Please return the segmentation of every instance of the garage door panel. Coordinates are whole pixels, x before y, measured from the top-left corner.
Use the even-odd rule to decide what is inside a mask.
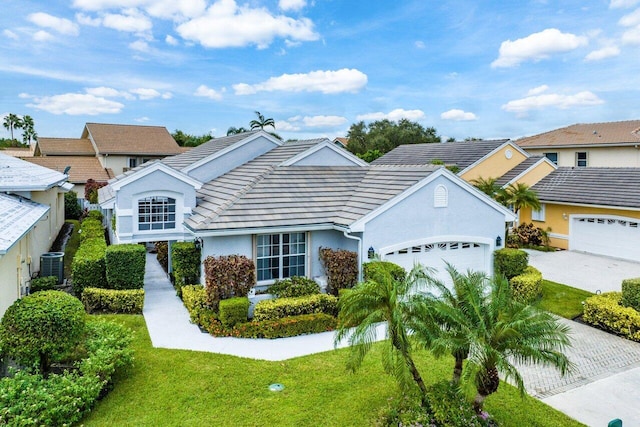
[[[640,260],[640,220],[631,218],[609,217],[581,217],[572,219],[572,225],[570,235],[570,249],[573,250],[637,261]]]

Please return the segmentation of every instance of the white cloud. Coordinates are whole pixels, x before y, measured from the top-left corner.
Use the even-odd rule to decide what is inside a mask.
[[[129,44],[129,48],[141,52],[148,52],[150,51],[150,47],[148,43],[146,41],[142,40],[137,40]]]
[[[367,75],[356,69],[343,69],[334,71],[322,71],[320,70],[302,74],[284,74],[278,77],[273,77],[264,82],[252,85],[242,83],[233,85],[236,95],[245,95],[254,94],[261,91],[314,92],[320,92],[326,94],[330,94],[348,92],[355,93],[361,89],[366,85],[368,80]]]
[[[106,98],[121,97],[130,100],[136,99],[133,95],[126,91],[121,91],[114,88],[106,87],[102,86],[100,87],[85,88],[85,92],[89,94],[94,96]]]
[[[360,115],[356,116],[358,121],[374,121],[378,120],[387,119],[393,121],[397,121],[401,119],[407,119],[413,121],[417,121],[422,119],[425,117],[425,113],[420,110],[413,110],[395,109],[388,113],[377,112]]]
[[[640,26],[633,28],[624,32],[622,36],[622,41],[624,44],[633,45],[640,45]]]
[[[206,97],[216,101],[222,100],[223,96],[221,92],[219,92],[214,89],[210,88],[205,85],[200,85],[196,90],[194,94],[195,96],[202,97]]]
[[[141,8],[145,10],[152,16],[162,18],[196,17],[202,14],[206,7],[206,0],[101,0],[74,0],[73,7],[88,11],[98,12],[111,9],[137,8]]]
[[[292,10],[297,11],[303,9],[306,5],[306,0],[279,0],[279,8],[285,11]]]
[[[499,57],[490,65],[493,67],[512,67],[529,60],[537,61],[548,58],[551,54],[571,51],[588,44],[588,38],[581,36],[577,36],[570,33],[563,33],[553,27],[514,41],[509,40],[502,42],[499,51]]]
[[[75,16],[76,19],[79,24],[84,25],[95,27],[97,27],[101,25],[102,21],[100,18],[93,18],[87,15],[81,13],[77,13]]]
[[[148,88],[135,88],[137,89],[132,89],[128,92],[134,93],[132,94],[138,95],[139,100],[147,100],[156,98],[161,96],[160,92],[154,89]]]
[[[149,117],[143,116],[144,117],[140,117],[133,120],[135,121],[141,123],[147,122],[151,120]]]
[[[43,28],[51,29],[61,34],[76,36],[79,34],[78,26],[68,19],[60,18],[41,12],[28,14],[27,19],[36,25]]]
[[[171,99],[173,98],[173,94],[170,92],[163,92],[161,96],[162,99],[167,99],[165,100]]]
[[[441,113],[440,118],[444,120],[463,121],[472,121],[477,120],[477,116],[471,112],[466,112],[462,110],[458,109],[451,109],[451,110]]]
[[[301,128],[299,125],[295,125],[291,123],[288,121],[276,121],[275,124],[275,128],[279,131],[285,131],[296,132],[301,130]]]
[[[631,27],[635,26],[640,25],[640,9],[636,9],[635,11],[622,17],[618,22],[619,25],[627,27]]]
[[[611,0],[610,4],[610,8],[614,9],[617,8],[629,8],[633,7],[639,3],[640,3],[640,0]]]
[[[238,6],[234,0],[218,0],[209,7],[204,15],[192,19],[179,25],[176,30],[185,39],[199,43],[205,47],[212,48],[241,47],[249,45],[255,45],[259,48],[265,48],[277,37],[301,41],[310,41],[318,39],[318,35],[314,32],[312,21],[306,18],[295,19],[281,15],[274,16],[267,10],[263,8],[252,8],[248,5]]]
[[[19,36],[14,32],[10,30],[6,29],[4,30],[3,31],[3,35],[8,38],[15,40],[19,40]]]
[[[95,96],[90,94],[68,93],[59,95],[39,97],[26,95],[34,100],[34,102],[26,105],[29,107],[34,108],[58,115],[62,114],[73,115],[84,115],[115,114],[121,112],[124,107],[122,103]]]
[[[143,33],[150,31],[152,28],[152,23],[150,19],[139,11],[135,9],[127,9],[124,14],[105,14],[102,20],[102,25],[105,27],[117,30],[122,32]]]
[[[425,49],[426,47],[425,43],[422,41],[415,41],[414,44],[416,48],[421,49]]]
[[[176,46],[180,43],[179,42],[177,39],[170,35],[167,35],[165,39],[165,42],[170,45],[172,46]]]
[[[305,116],[302,120],[305,126],[310,127],[335,127],[340,126],[347,122],[347,118],[340,116],[331,116],[319,115],[317,116]]]
[[[49,41],[54,39],[53,35],[52,35],[46,31],[42,30],[35,32],[32,37],[34,41],[43,42]]]
[[[583,91],[572,95],[558,94],[543,94],[530,96],[520,99],[510,101],[500,107],[505,111],[517,113],[520,116],[524,116],[529,110],[538,110],[548,108],[553,108],[566,109],[575,107],[599,105],[605,102],[591,91]]]
[[[545,92],[549,89],[549,86],[547,85],[542,85],[531,89],[527,92],[527,96],[533,96],[538,95]]]
[[[609,46],[590,52],[585,58],[586,61],[596,61],[612,57],[618,56],[620,53],[620,49],[616,46]]]

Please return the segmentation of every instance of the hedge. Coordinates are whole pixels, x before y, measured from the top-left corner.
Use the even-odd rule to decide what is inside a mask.
[[[296,297],[315,294],[320,294],[320,286],[313,280],[305,277],[297,276],[293,277],[281,280],[276,280],[275,283],[268,288],[268,292],[275,295],[278,298],[285,298]]]
[[[206,291],[202,285],[187,285],[182,287],[182,300],[189,313],[191,322],[207,328],[212,320],[217,318],[216,314],[209,306],[207,302],[207,295]]]
[[[144,290],[140,289],[121,290],[94,288],[85,288],[82,294],[82,301],[88,313],[99,312],[108,313],[141,314],[143,310],[144,300]]]
[[[543,277],[540,271],[529,265],[522,274],[512,277],[509,281],[513,294],[513,297],[518,301],[525,303],[529,303],[537,299],[542,293],[542,287]]]
[[[518,249],[505,248],[494,251],[494,266],[496,274],[504,275],[508,279],[523,274],[528,264],[528,254],[524,251]]]
[[[79,231],[81,242],[94,238],[105,238],[103,225],[102,225],[101,221],[89,217],[81,222],[80,233]]]
[[[631,279],[626,279],[622,281],[621,289],[622,291],[622,299],[621,304],[626,307],[630,307],[636,309],[634,310],[640,311],[640,278],[633,278]]]
[[[105,267],[105,255],[107,247],[104,237],[100,238],[94,238],[83,241],[77,251],[72,262],[72,267],[73,289],[76,295],[80,295],[85,287],[107,287]]]
[[[257,303],[254,310],[254,321],[271,320],[292,316],[315,313],[323,313],[336,316],[338,312],[338,299],[332,295],[322,294],[313,295],[293,298],[282,298],[270,300],[264,300]]]
[[[104,216],[101,211],[95,210],[90,210],[92,211],[88,211],[86,217],[88,219],[93,219],[102,222],[104,218]]]
[[[144,246],[137,244],[119,244],[109,246],[106,251],[105,256],[105,263],[107,284],[109,289],[142,289],[144,285],[144,280],[146,256],[146,250]]]
[[[228,328],[232,328],[237,324],[247,322],[248,315],[248,311],[250,303],[248,297],[238,297],[220,301],[219,308],[219,320],[223,327]]]
[[[181,296],[181,290],[182,286],[190,284],[196,284],[200,283],[200,268],[201,266],[200,251],[193,242],[177,242],[171,245],[171,254],[172,268],[174,276],[174,283],[178,296]]]
[[[30,292],[32,293],[40,291],[49,290],[54,290],[58,282],[58,276],[47,276],[45,277],[41,277],[32,279],[30,285]]]
[[[406,273],[405,269],[398,265],[394,263],[387,261],[371,261],[363,264],[363,279],[366,281],[371,280],[375,277],[379,277],[380,274],[390,274],[394,280],[399,282],[403,281],[406,277]]]
[[[633,308],[620,305],[622,297],[622,292],[609,292],[590,297],[585,300],[584,307],[583,320],[587,323],[594,325],[632,340],[640,342],[640,313]]]
[[[254,262],[243,255],[230,255],[217,257],[209,256],[204,260],[205,279],[208,303],[214,311],[218,310],[219,301],[233,297],[240,297],[247,296],[249,291],[256,284],[255,270],[255,266]]]
[[[329,290],[333,295],[337,296],[340,289],[349,288],[353,287],[357,283],[358,275],[358,257],[356,252],[341,249],[337,250],[321,247],[319,251],[320,260],[327,276],[328,286]]]
[[[227,336],[247,338],[265,338],[269,339],[290,337],[304,334],[324,332],[334,330],[336,327],[337,321],[335,317],[324,313],[315,313],[282,318],[274,320],[256,321],[238,324],[232,329],[223,328],[221,322],[213,321],[209,328],[209,332],[215,336]]]

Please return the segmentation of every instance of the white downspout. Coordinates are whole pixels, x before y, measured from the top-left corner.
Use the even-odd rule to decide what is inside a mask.
[[[345,238],[352,239],[358,241],[358,282],[362,282],[362,267],[363,261],[362,257],[363,255],[362,238],[348,234],[348,230],[343,230],[343,234]]]

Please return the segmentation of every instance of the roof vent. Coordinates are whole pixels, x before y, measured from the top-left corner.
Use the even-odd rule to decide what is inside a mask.
[[[594,130],[593,133],[595,135],[599,134],[597,132],[597,131]]]

